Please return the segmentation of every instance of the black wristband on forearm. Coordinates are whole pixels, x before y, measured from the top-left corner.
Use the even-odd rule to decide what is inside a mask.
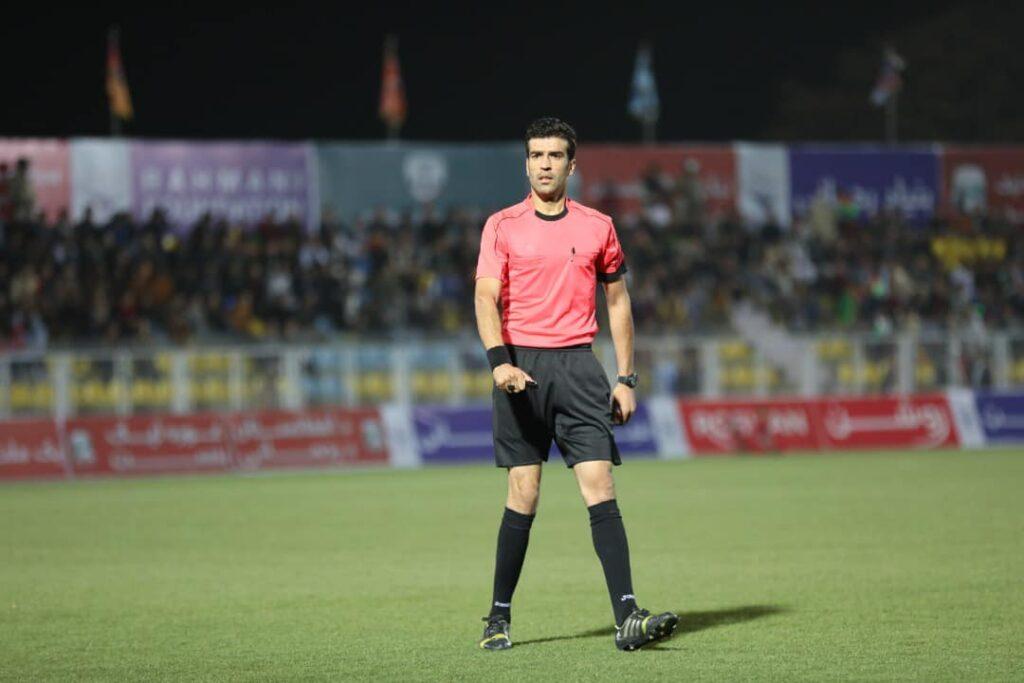
[[[486,353],[489,364],[492,371],[497,367],[503,364],[512,364],[512,358],[506,345],[500,345],[487,349]]]

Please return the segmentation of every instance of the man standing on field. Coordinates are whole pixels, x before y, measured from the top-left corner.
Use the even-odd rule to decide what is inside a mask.
[[[532,190],[525,200],[491,216],[484,226],[476,275],[475,304],[478,329],[493,372],[493,428],[496,465],[508,470],[508,497],[498,536],[493,599],[480,647],[491,650],[510,649],[511,600],[520,574],[539,497],[542,462],[547,460],[552,437],[575,476],[589,513],[594,545],[603,567],[616,623],[615,643],[620,650],[633,650],[672,634],[679,617],[669,612],[655,615],[637,607],[632,587],[627,539],[615,496],[612,467],[621,463],[611,426],[627,422],[635,410],[637,376],[633,368],[633,327],[630,301],[623,275],[627,268],[611,218],[566,198],[567,181],[575,169],[576,134],[570,126],[554,117],[533,121],[526,133],[526,170]],[[604,284],[619,376],[613,393],[603,369],[590,347],[597,330],[595,297],[597,281]]]

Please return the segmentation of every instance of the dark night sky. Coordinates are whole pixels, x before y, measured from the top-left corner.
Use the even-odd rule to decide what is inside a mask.
[[[928,16],[949,3],[859,4],[853,9],[826,9],[821,2],[744,8],[741,4],[714,2],[687,9],[680,3],[615,3],[619,9],[595,12],[596,3],[568,6],[551,3],[538,12],[531,3],[481,3],[462,5],[424,3],[354,8],[334,2],[332,9],[310,4],[282,10],[213,11],[200,4],[173,10],[134,7],[129,10],[93,8],[5,16],[0,35],[7,56],[0,135],[100,135],[108,131],[104,82],[105,28],[114,22],[121,26],[123,59],[137,116],[126,134],[149,137],[374,139],[384,135],[377,113],[382,39],[389,30],[399,34],[400,58],[410,111],[402,137],[420,140],[501,140],[517,138],[529,118],[550,112],[574,123],[583,141],[635,140],[638,127],[625,111],[637,42],[646,37],[653,41],[662,115],[658,138],[666,140],[764,139],[780,85],[789,78],[812,84],[828,78],[837,54]]]

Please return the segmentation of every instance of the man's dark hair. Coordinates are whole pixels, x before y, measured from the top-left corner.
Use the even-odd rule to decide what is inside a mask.
[[[577,141],[576,132],[570,125],[555,117],[543,117],[535,120],[528,126],[524,140],[527,154],[529,154],[529,139],[557,137],[567,140],[569,161],[574,159]]]

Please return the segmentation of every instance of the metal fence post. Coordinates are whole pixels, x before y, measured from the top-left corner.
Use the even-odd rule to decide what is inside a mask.
[[[1000,389],[1006,389],[1011,386],[1010,375],[1010,350],[1008,336],[1004,333],[998,333],[993,335],[991,340],[992,346],[993,371],[992,378],[994,387]]]
[[[914,373],[916,358],[914,338],[907,334],[901,334],[897,339],[896,359],[897,365],[896,383],[897,391],[904,394],[913,393],[915,386],[915,373]]]
[[[717,398],[721,392],[718,347],[717,341],[711,340],[705,340],[700,345],[701,365],[703,371],[700,375],[701,395],[707,398]]]
[[[76,407],[71,399],[70,384],[71,360],[69,354],[62,353],[53,355],[52,375],[51,379],[53,391],[53,404],[54,418],[61,423],[76,412]]]

